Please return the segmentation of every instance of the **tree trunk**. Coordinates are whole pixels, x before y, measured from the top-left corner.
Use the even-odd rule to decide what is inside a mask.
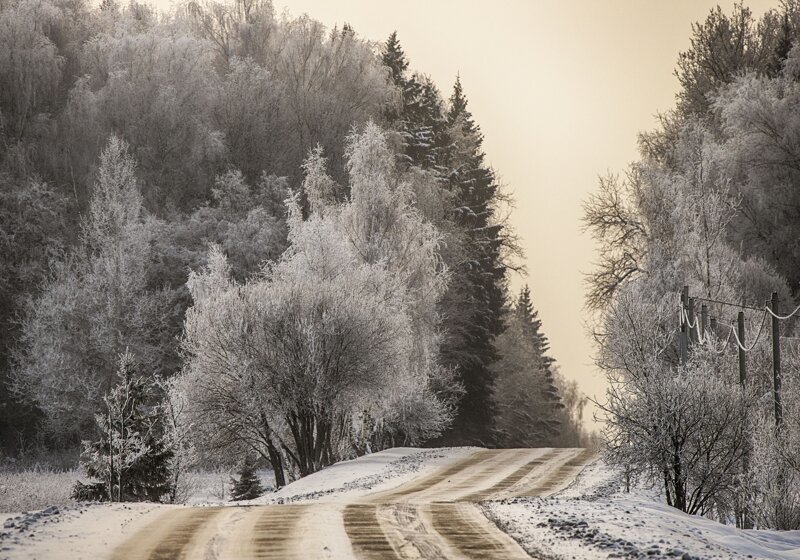
[[[276,488],[279,489],[286,485],[286,480],[285,471],[282,458],[278,450],[270,440],[267,445],[269,460],[272,466],[274,472]]]
[[[679,452],[679,447],[676,445],[673,451],[673,467],[672,465],[673,475],[674,503],[674,507],[685,512],[687,511],[686,494],[686,484]]]

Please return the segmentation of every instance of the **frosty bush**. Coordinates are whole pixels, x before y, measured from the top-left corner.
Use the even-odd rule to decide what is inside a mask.
[[[706,514],[715,509],[731,511],[738,481],[742,471],[747,444],[748,409],[752,401],[738,387],[719,378],[712,364],[699,360],[685,368],[675,369],[652,363],[651,375],[630,383],[613,385],[609,391],[607,409],[610,413],[610,426],[607,430],[611,461],[664,484],[667,503],[687,513]]]
[[[408,191],[393,168],[393,157],[380,130],[371,124],[363,134],[352,136],[348,152],[352,199],[342,204],[329,199],[323,159],[316,150],[306,166],[307,178],[305,186],[313,212],[304,220],[297,195],[289,200],[289,247],[277,263],[242,285],[231,280],[227,260],[218,248],[212,247],[207,268],[190,276],[189,286],[195,305],[187,312],[184,348],[188,362],[179,385],[198,433],[212,447],[242,446],[257,451],[274,466],[277,486],[284,484],[283,465],[304,476],[353,453],[353,418],[365,415],[374,420],[372,432],[366,436],[412,443],[440,432],[449,420],[449,397],[455,392],[450,372],[439,365],[436,303],[445,286],[446,276],[437,254],[439,233],[412,208]]]
[[[610,460],[633,474],[642,475],[663,485],[667,502],[674,507],[693,514],[707,514],[713,511],[727,513],[733,511],[743,468],[749,433],[749,418],[755,404],[752,390],[744,391],[734,382],[724,355],[718,355],[710,344],[693,346],[688,365],[679,365],[675,362],[674,329],[669,329],[672,308],[669,304],[678,294],[667,294],[657,301],[650,297],[647,282],[639,281],[623,288],[606,316],[606,333],[600,363],[606,370],[610,385],[606,402],[600,406],[606,414],[605,438]]]
[[[800,409],[796,392],[797,380],[790,377],[784,389],[784,423],[777,427],[771,410],[772,400],[767,398],[761,414],[757,415],[754,422],[753,445],[748,481],[748,496],[753,518],[759,527],[783,530],[800,530],[800,416]],[[767,393],[766,397],[771,397],[771,393]]]

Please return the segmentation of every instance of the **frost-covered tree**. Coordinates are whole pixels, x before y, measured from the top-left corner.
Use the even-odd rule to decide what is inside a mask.
[[[731,369],[735,355],[717,354],[715,344],[721,344],[712,336],[706,344],[694,348],[688,366],[676,365],[675,293],[668,293],[657,299],[653,298],[652,286],[643,278],[624,287],[604,316],[597,363],[605,372],[610,385],[604,402],[600,403],[606,422],[604,435],[610,461],[635,476],[642,476],[663,486],[667,503],[688,513],[728,515],[733,512],[739,484],[742,478],[750,428],[750,416],[755,404],[755,393],[750,386],[745,392],[733,379]]]
[[[774,10],[768,11],[760,22],[755,18],[752,11],[743,4],[736,4],[730,16],[718,6],[711,11],[704,22],[693,24],[690,48],[680,55],[675,73],[681,86],[681,90],[677,97],[679,109],[683,114],[703,115],[709,109],[709,96],[721,86],[732,81],[738,75],[748,70],[766,72],[780,70],[781,56],[785,59],[786,51],[782,48],[784,31],[782,24],[784,19]]]
[[[39,1],[20,1],[0,9],[0,80],[4,85],[0,92],[0,133],[0,137],[6,148],[22,138],[35,119],[52,107],[62,76],[64,61],[56,46],[47,34],[61,14],[59,9],[52,3]]]
[[[49,263],[63,256],[67,243],[68,232],[76,225],[69,219],[71,207],[68,200],[51,187],[38,181],[18,181],[0,174],[0,261],[3,265],[0,269],[0,444],[12,450],[16,443],[34,434],[35,409],[25,403],[13,392],[11,371],[14,347],[21,333],[20,318],[24,316],[28,299],[35,296],[50,272]]]
[[[68,152],[72,173],[80,179],[91,176],[91,167],[106,137],[112,132],[123,136],[130,144],[130,150],[140,164],[139,169],[142,195],[153,213],[164,214],[165,205],[183,207],[195,205],[207,197],[209,186],[226,152],[223,134],[215,125],[213,112],[219,89],[219,77],[213,69],[212,45],[177,28],[167,29],[155,23],[155,18],[140,21],[132,5],[113,29],[95,34],[83,47],[83,77],[74,87],[65,111],[68,140],[76,145]]]
[[[461,387],[454,381],[452,369],[441,359],[440,318],[437,309],[450,277],[446,265],[440,257],[441,233],[413,205],[412,192],[409,178],[395,168],[394,159],[386,134],[370,122],[362,134],[350,135],[347,152],[350,183],[350,201],[342,207],[340,219],[345,237],[366,265],[384,262],[389,273],[400,282],[411,322],[413,350],[407,358],[410,362],[405,366],[412,379],[405,392],[397,393],[392,416],[386,419],[383,427],[395,442],[413,442],[428,438],[440,432],[450,420],[449,408]]]
[[[170,494],[172,480],[169,468],[173,453],[165,443],[163,436],[164,422],[162,409],[158,406],[154,383],[137,374],[135,360],[131,353],[120,354],[117,383],[103,399],[104,406],[95,414],[99,440],[84,440],[81,464],[88,477],[106,483],[105,498],[111,501],[160,501]]]
[[[288,150],[283,149],[287,130],[290,125],[286,113],[282,109],[282,87],[271,72],[251,59],[234,58],[230,64],[230,71],[225,77],[220,91],[215,114],[220,130],[224,133],[231,163],[241,169],[247,180],[254,181],[264,172],[275,174],[286,173],[289,167],[297,163]]]
[[[502,312],[505,302],[506,274],[515,245],[509,230],[504,223],[501,210],[504,200],[493,172],[486,163],[482,147],[483,137],[468,108],[468,103],[459,78],[447,105],[428,78],[410,73],[408,61],[395,32],[383,45],[382,57],[396,91],[396,98],[384,109],[385,117],[398,132],[401,167],[434,177],[446,193],[433,212],[426,208],[426,214],[447,235],[441,255],[452,272],[449,287],[440,304],[440,313],[443,318],[443,361],[455,370],[465,389],[452,427],[443,437],[448,443],[491,445],[495,412],[492,408],[493,375],[491,366],[498,358],[493,339],[503,330]]]
[[[584,398],[564,381],[558,372],[555,360],[548,354],[549,344],[541,328],[541,321],[531,301],[529,288],[525,285],[511,305],[505,316],[505,329],[497,339],[496,345],[500,358],[492,368],[497,378],[493,398],[496,411],[496,442],[502,447],[531,447],[571,445],[580,446],[582,434],[580,419]],[[569,399],[562,399],[562,392],[566,393]]]
[[[454,442],[491,444],[494,418],[492,394],[494,390],[493,365],[498,358],[495,339],[502,332],[509,250],[513,248],[507,227],[501,222],[499,186],[492,171],[486,163],[482,146],[483,135],[468,109],[468,102],[458,78],[449,101],[449,110],[446,115],[449,144],[446,162],[446,184],[452,196],[448,216],[454,224],[454,234],[449,241],[454,246],[448,262],[453,271],[453,278],[442,306],[447,339],[443,350],[447,363],[457,368],[465,390],[451,434]]]
[[[184,503],[190,496],[192,485],[190,470],[197,467],[200,459],[200,452],[190,423],[190,419],[185,412],[188,406],[184,395],[179,386],[180,377],[175,376],[168,378],[158,378],[154,380],[154,385],[161,397],[158,413],[160,414],[161,430],[164,448],[169,451],[167,469],[170,477],[168,499],[169,503]]]
[[[747,255],[730,242],[729,231],[740,212],[738,196],[731,192],[729,172],[713,134],[701,123],[687,123],[677,135],[669,164],[648,158],[633,166],[625,182],[613,177],[602,180],[600,193],[587,203],[586,224],[600,242],[601,257],[597,271],[589,277],[589,304],[601,311],[596,335],[599,364],[611,384],[605,402],[600,404],[607,421],[606,440],[611,459],[628,469],[662,483],[669,503],[685,511],[741,519],[748,440],[761,396],[769,393],[770,364],[764,336],[748,355],[749,381],[744,389],[738,385],[734,347],[729,349],[716,335],[726,336],[736,319],[737,308],[707,301],[709,315],[717,318],[722,326],[718,333],[709,333],[703,344],[694,345],[687,364],[679,364],[678,326],[679,292],[688,285],[690,294],[717,301],[764,303],[774,290],[788,301],[789,291],[780,275],[759,257]],[[746,340],[754,340],[764,314],[748,312]]]
[[[405,186],[393,172],[393,159],[382,132],[371,124],[362,135],[353,135],[348,149],[351,199],[345,203],[329,202],[315,189],[324,184],[319,157],[308,160],[306,190],[314,209],[304,221],[296,194],[289,202],[289,247],[277,263],[242,285],[232,281],[226,259],[218,249],[212,249],[207,269],[189,278],[194,304],[187,314],[184,348],[188,360],[181,384],[191,408],[188,412],[215,445],[244,444],[268,459],[279,473],[283,464],[304,476],[353,452],[352,433],[368,418],[378,427],[371,437],[389,436],[412,443],[439,432],[448,420],[449,377],[438,363],[436,299],[444,288],[445,274],[436,254],[438,233],[411,208]]]
[[[160,340],[150,329],[160,319],[159,299],[146,287],[145,274],[149,253],[150,225],[144,220],[133,160],[128,154],[125,142],[113,135],[102,154],[89,212],[84,222],[82,243],[79,250],[55,266],[53,275],[38,298],[32,301],[23,329],[22,349],[15,374],[15,388],[43,412],[49,428],[54,435],[69,436],[86,433],[92,429],[92,413],[113,385],[118,357],[127,347],[144,369],[159,373]]]
[[[231,501],[238,501],[255,499],[263,494],[264,490],[258,477],[256,470],[256,462],[251,454],[247,454],[238,471],[239,477],[238,479],[231,477]]]
[[[798,150],[797,143],[800,138],[800,120],[796,117],[800,94],[797,79],[800,74],[800,49],[794,48],[790,52],[780,75],[772,79],[754,74],[740,77],[717,92],[712,107],[719,120],[722,148],[719,155],[731,178],[731,188],[740,199],[741,212],[731,229],[732,242],[741,243],[747,254],[760,255],[769,261],[788,281],[794,291],[800,285],[800,268],[797,264],[800,254],[796,241],[799,232],[796,218],[800,202],[795,186],[800,178],[800,170],[797,164]]]
[[[275,48],[275,43],[279,38],[279,26],[271,0],[234,0],[230,2],[220,2],[213,0],[194,0],[185,4],[179,15],[186,16],[197,34],[209,41],[216,51],[222,65],[235,64],[235,59],[244,60],[249,59],[262,66],[270,60]]]
[[[383,64],[388,68],[390,79],[395,88],[395,97],[389,101],[384,111],[384,116],[399,133],[402,144],[401,160],[404,165],[415,166],[425,169],[436,169],[443,165],[448,142],[447,137],[447,122],[444,104],[438,89],[429,77],[416,73],[408,74],[409,63],[394,31],[384,44],[381,55]]]

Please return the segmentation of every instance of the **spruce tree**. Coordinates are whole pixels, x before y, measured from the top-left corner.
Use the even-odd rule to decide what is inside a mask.
[[[239,480],[231,476],[231,483],[232,487],[231,496],[231,501],[238,501],[254,499],[262,495],[264,491],[259,478],[256,472],[256,462],[251,454],[248,452],[238,472]]]
[[[397,32],[393,31],[385,43],[382,55],[382,63],[389,68],[393,82],[402,92],[405,81],[405,77],[408,66],[408,62],[397,37]]]
[[[159,501],[170,493],[171,481],[169,467],[173,452],[165,446],[163,435],[164,421],[162,408],[158,406],[154,384],[136,373],[134,358],[128,351],[119,357],[118,383],[103,400],[104,408],[95,415],[99,439],[95,441],[84,441],[81,464],[88,476],[105,484],[105,491],[101,497],[113,501]]]
[[[550,368],[555,361],[549,354],[550,347],[548,339],[542,330],[542,323],[538,316],[538,312],[533,305],[529,286],[526,284],[521,290],[515,307],[515,311],[521,318],[526,331],[536,351],[545,367]]]
[[[447,334],[442,350],[446,363],[457,370],[465,389],[453,426],[443,439],[445,443],[492,445],[494,413],[492,406],[493,378],[491,366],[498,358],[493,339],[503,330],[503,312],[505,301],[506,268],[503,255],[505,236],[503,226],[495,222],[494,211],[498,194],[498,186],[493,172],[486,164],[482,148],[483,136],[468,109],[460,78],[456,83],[447,109],[434,83],[425,76],[408,74],[409,63],[394,32],[384,45],[383,60],[399,93],[401,103],[386,110],[385,117],[400,133],[403,140],[403,152],[400,159],[403,166],[425,169],[437,176],[451,195],[447,216],[450,242],[445,255],[446,263],[453,274],[449,288],[439,307]]]
[[[506,268],[503,258],[503,226],[494,222],[494,215],[498,186],[493,172],[485,163],[482,147],[483,137],[469,110],[460,80],[457,79],[449,103],[447,136],[450,140],[445,165],[448,170],[447,182],[454,197],[452,217],[462,235],[464,255],[460,262],[450,264],[454,269],[452,291],[460,294],[460,305],[468,307],[460,312],[446,315],[462,324],[447,324],[448,328],[460,334],[446,351],[452,364],[458,367],[466,392],[460,404],[458,414],[452,430],[453,442],[491,444],[494,418],[493,402],[494,376],[492,366],[499,358],[493,341],[504,329],[503,317],[505,301]]]
[[[419,74],[408,75],[409,64],[397,37],[397,33],[393,32],[384,45],[382,56],[383,63],[389,68],[392,81],[397,89],[400,97],[399,105],[391,105],[384,113],[384,117],[402,136],[404,148],[401,160],[405,167],[416,166],[425,169],[438,169],[445,158],[443,154],[448,144],[446,133],[447,125],[443,101],[440,93],[430,78]]]
[[[553,369],[555,361],[549,354],[549,340],[541,329],[542,323],[538,316],[538,312],[532,304],[529,286],[526,284],[521,290],[515,306],[515,311],[522,322],[524,335],[531,345],[541,370],[542,377],[540,391],[543,400],[552,408],[563,408]],[[551,425],[546,426],[553,435],[557,434],[558,422]]]

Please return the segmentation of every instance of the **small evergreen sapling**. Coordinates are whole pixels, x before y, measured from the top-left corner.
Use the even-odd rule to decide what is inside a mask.
[[[232,490],[231,495],[231,501],[251,500],[262,495],[264,491],[259,478],[256,472],[256,462],[252,455],[248,453],[239,471],[239,479],[237,480],[233,477],[231,477]]]
[[[81,464],[87,475],[101,482],[87,486],[77,484],[73,494],[80,499],[93,499],[117,501],[159,501],[170,493],[171,480],[169,467],[173,452],[166,447],[163,436],[164,421],[162,408],[155,405],[154,385],[135,373],[135,365],[133,355],[127,352],[119,356],[118,383],[103,400],[105,409],[95,416],[99,437],[98,441],[84,441]]]

